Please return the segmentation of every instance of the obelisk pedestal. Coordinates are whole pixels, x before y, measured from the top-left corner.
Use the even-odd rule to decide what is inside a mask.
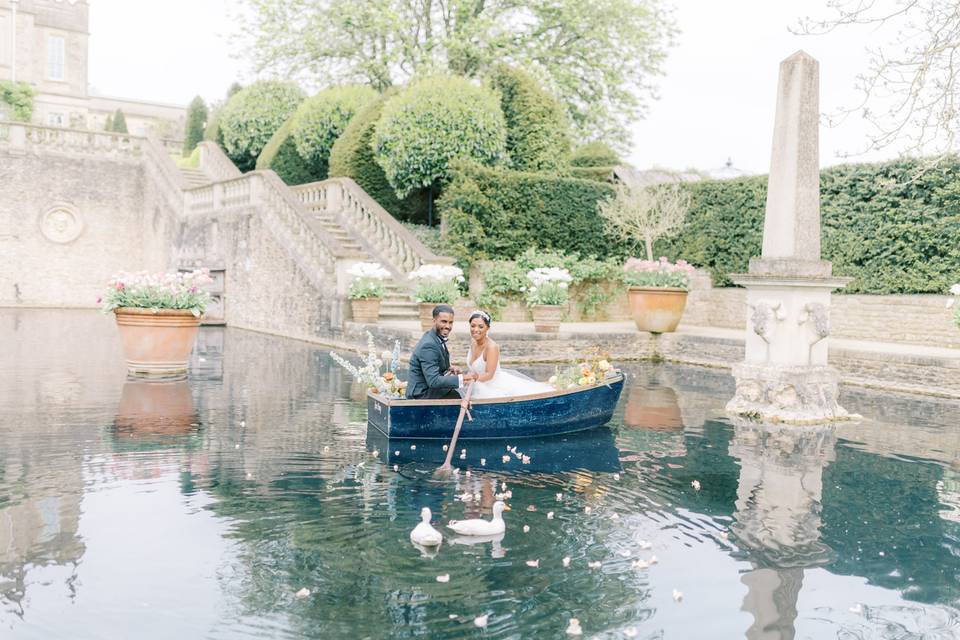
[[[748,274],[731,274],[734,282],[747,288],[747,319],[745,361],[732,367],[737,384],[735,397],[727,404],[727,411],[772,421],[807,424],[831,421],[848,415],[838,404],[838,374],[827,365],[827,338],[830,332],[829,314],[831,290],[844,287],[851,279],[832,277],[832,263],[820,259],[819,154],[819,70],[817,61],[801,50],[781,62],[772,153],[764,226],[762,256],[751,259]]]

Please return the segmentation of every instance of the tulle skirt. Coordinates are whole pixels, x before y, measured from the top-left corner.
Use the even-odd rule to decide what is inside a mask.
[[[555,390],[551,385],[537,381],[517,371],[508,369],[498,369],[493,378],[484,382],[474,382],[471,398],[476,399],[529,395],[552,391]]]

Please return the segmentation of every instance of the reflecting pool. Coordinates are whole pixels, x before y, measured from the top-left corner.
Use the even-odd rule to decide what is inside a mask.
[[[723,371],[654,364],[626,365],[628,383],[611,427],[552,440],[462,444],[464,473],[449,481],[435,481],[431,473],[442,460],[441,444],[390,442],[367,428],[362,391],[332,363],[325,348],[233,329],[203,328],[189,380],[150,384],[127,380],[112,320],[94,312],[0,310],[0,638],[565,638],[570,617],[579,619],[585,638],[956,638],[960,630],[960,403],[849,389],[842,403],[865,420],[833,428],[786,428],[732,421],[722,412],[733,382]],[[495,493],[510,492],[505,536],[479,541],[448,535],[437,553],[415,549],[407,538],[423,505],[432,508],[435,524],[488,514]],[[531,458],[528,465],[506,450],[507,443]],[[546,378],[553,367],[532,367],[529,374]]]

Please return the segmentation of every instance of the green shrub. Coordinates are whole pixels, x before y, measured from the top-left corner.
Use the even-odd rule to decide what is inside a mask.
[[[121,109],[118,108],[113,116],[112,125],[112,131],[119,133],[128,133],[128,130],[124,114]]]
[[[199,142],[203,140],[204,134],[204,126],[208,117],[208,109],[202,97],[197,96],[191,101],[187,111],[187,120],[182,155],[187,156],[192,152]]]
[[[27,122],[31,120],[33,112],[33,104],[34,92],[29,84],[22,82],[13,82],[6,80],[0,80],[0,102],[9,105],[11,112],[12,119],[16,121]]]
[[[960,169],[958,158],[947,158],[933,168],[922,172],[922,160],[900,160],[877,164],[842,165],[821,171],[822,259],[833,261],[833,274],[855,278],[843,291],[849,293],[943,293],[960,275],[960,247],[955,239],[960,236],[960,185],[956,178]],[[746,272],[751,257],[760,255],[767,182],[766,175],[732,180],[691,183],[692,204],[683,230],[657,243],[657,254],[683,258],[696,266],[709,269],[717,286],[731,285],[729,274]]]
[[[298,152],[291,133],[295,125],[295,116],[291,116],[273,135],[260,153],[256,163],[256,170],[271,169],[288,185],[304,184],[324,179],[326,175],[322,176],[315,172],[311,164],[303,159]]]
[[[403,221],[412,221],[425,223],[427,219],[428,193],[425,189],[416,190],[404,199],[399,199],[387,179],[382,169],[375,159],[371,142],[384,105],[396,92],[388,91],[364,108],[353,118],[333,145],[330,155],[329,177],[350,177],[370,196],[396,218]]]
[[[219,113],[219,123],[225,152],[242,172],[253,168],[261,151],[273,135],[293,113],[304,98],[303,92],[293,83],[276,81],[259,81],[235,93],[227,102]]]
[[[450,162],[457,159],[471,159],[484,164],[493,164],[503,159],[506,142],[506,128],[496,95],[461,78],[449,76],[435,76],[415,82],[385,103],[372,140],[375,157],[398,196],[403,197],[420,188],[433,187],[437,182],[448,178]]]
[[[329,88],[304,101],[297,109],[291,134],[298,153],[310,165],[311,171],[321,179],[327,179],[329,172],[329,157],[332,146],[358,111],[377,98],[377,93],[368,86],[344,86]]]
[[[568,174],[572,177],[608,183],[613,183],[613,166],[600,166],[596,167],[569,167],[567,170]]]
[[[572,252],[603,257],[626,255],[627,251],[604,235],[603,222],[597,213],[597,202],[614,194],[612,186],[597,182],[540,173],[529,173],[482,167],[474,163],[461,162],[456,164],[450,181],[438,206],[444,221],[446,238],[452,254],[465,265],[481,259],[516,258],[529,248]]]
[[[594,141],[586,144],[576,149],[571,156],[570,163],[573,167],[610,167],[620,164],[620,159],[616,151],[606,144],[598,141]]]
[[[506,151],[511,160],[512,169],[523,171],[555,171],[566,167],[570,154],[569,126],[563,106],[552,96],[538,85],[532,76],[521,70],[504,65],[498,65],[493,70],[488,79],[491,86],[499,92],[501,109],[503,113],[507,129]]]

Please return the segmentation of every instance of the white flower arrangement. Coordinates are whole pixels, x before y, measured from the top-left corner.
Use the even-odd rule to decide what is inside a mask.
[[[347,270],[347,274],[353,276],[348,293],[349,299],[358,299],[379,298],[383,296],[384,288],[383,281],[391,277],[391,273],[378,263],[368,262],[361,262],[353,265]]]
[[[951,286],[949,290],[950,295],[954,297],[948,300],[946,305],[947,309],[954,308],[954,322],[960,327],[960,305],[957,305],[957,300],[960,295],[960,282]]]
[[[562,305],[568,302],[568,288],[573,279],[570,273],[566,268],[552,267],[543,267],[531,270],[525,275],[532,285],[526,291],[527,304],[532,305]]]
[[[358,367],[352,364],[335,352],[330,352],[331,358],[352,375],[356,381],[388,398],[401,398],[404,394],[407,382],[398,380],[396,373],[399,367],[400,341],[395,342],[393,351],[384,351],[381,356],[377,356],[377,350],[373,335],[367,331],[368,345],[368,353],[362,357],[362,366]],[[387,372],[381,374],[381,367],[389,361],[389,368]]]
[[[451,265],[424,264],[409,274],[409,278],[417,282],[415,297],[418,302],[442,304],[452,304],[459,296],[459,284],[465,281],[462,269]]]

